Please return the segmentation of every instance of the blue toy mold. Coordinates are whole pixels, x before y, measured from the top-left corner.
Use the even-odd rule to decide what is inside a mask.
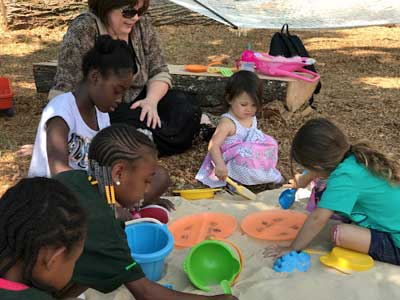
[[[283,209],[287,209],[291,207],[295,200],[296,189],[286,189],[280,194],[278,202]]]
[[[308,270],[311,266],[311,260],[310,255],[304,252],[300,252],[292,251],[291,252],[281,257],[276,260],[273,267],[274,271],[279,272],[288,272],[288,273],[292,272],[296,269],[301,272],[304,272]]]

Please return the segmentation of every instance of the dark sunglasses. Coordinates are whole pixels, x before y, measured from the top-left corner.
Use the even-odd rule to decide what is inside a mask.
[[[139,17],[142,16],[146,11],[146,9],[142,8],[138,9],[138,10],[132,7],[124,7],[126,8],[121,8],[121,13],[124,18],[130,19],[136,16],[137,14]]]

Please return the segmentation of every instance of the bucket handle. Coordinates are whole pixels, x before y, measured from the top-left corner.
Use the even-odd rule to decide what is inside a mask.
[[[165,225],[158,220],[154,218],[138,218],[140,219],[136,219],[125,222],[125,226],[131,225],[132,224],[146,222],[150,222],[155,223],[161,225]]]
[[[240,275],[242,271],[244,262],[243,257],[243,255],[239,247],[234,243],[228,240],[220,238],[211,237],[210,239],[220,241],[228,244],[234,248],[234,249],[237,253],[239,257],[240,267],[238,274],[236,275],[231,284],[232,287],[236,282]]]

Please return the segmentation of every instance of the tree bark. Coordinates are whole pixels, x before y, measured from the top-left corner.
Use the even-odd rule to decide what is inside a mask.
[[[20,0],[0,0],[3,2],[5,1],[8,6],[8,10],[5,14],[10,29],[14,30],[23,29],[28,29],[39,26],[44,26],[48,28],[54,28],[54,27],[67,24],[73,20],[78,14],[87,9],[87,1],[77,0],[66,0],[62,1],[56,0],[34,0],[30,1]],[[152,0],[149,10],[152,17],[154,26],[169,25],[205,25],[216,24],[216,21],[213,20],[166,0]]]
[[[7,14],[7,10],[6,6],[4,2],[4,0],[0,0],[0,13],[1,21],[0,23],[3,29],[6,30],[8,29]]]

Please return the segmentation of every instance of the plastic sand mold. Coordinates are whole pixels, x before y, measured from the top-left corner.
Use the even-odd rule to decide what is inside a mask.
[[[180,196],[188,200],[193,200],[204,199],[213,198],[215,193],[216,192],[222,190],[221,188],[213,188],[215,189],[209,188],[205,188],[203,189],[196,189],[178,190],[174,190],[173,193],[181,194],[180,195]]]
[[[217,65],[221,65],[223,63],[220,61],[214,61],[207,65],[193,64],[186,65],[184,66],[184,70],[188,72],[199,73],[204,73],[208,72],[209,67]]]
[[[222,239],[231,235],[237,227],[237,221],[233,216],[222,213],[201,213],[199,214],[194,214],[178,219],[169,226],[169,229],[173,234],[176,247],[184,248],[193,246],[198,243],[211,237]]]
[[[369,255],[354,251],[338,247],[334,247],[330,253],[326,255],[320,257],[320,262],[325,265],[336,269],[344,273],[350,273],[369,270],[374,266],[374,260]]]
[[[242,220],[241,225],[242,230],[247,234],[255,238],[260,239],[274,241],[278,241],[291,240],[295,238],[299,230],[303,225],[308,215],[296,211],[288,210],[268,210],[266,211],[256,212],[247,216]]]
[[[191,249],[183,264],[183,268],[192,283],[198,288],[205,291],[210,291],[209,286],[219,284],[222,288],[225,294],[231,294],[231,290],[230,288],[238,278],[243,266],[243,256],[239,248],[231,242],[226,240],[207,240],[198,244]],[[229,246],[230,246],[238,253],[234,253]]]
[[[301,272],[304,272],[308,270],[311,266],[311,260],[310,255],[304,252],[303,252],[292,251],[287,254],[281,257],[276,260],[273,266],[273,270],[277,272],[287,272],[289,273],[295,271],[296,269]]]

